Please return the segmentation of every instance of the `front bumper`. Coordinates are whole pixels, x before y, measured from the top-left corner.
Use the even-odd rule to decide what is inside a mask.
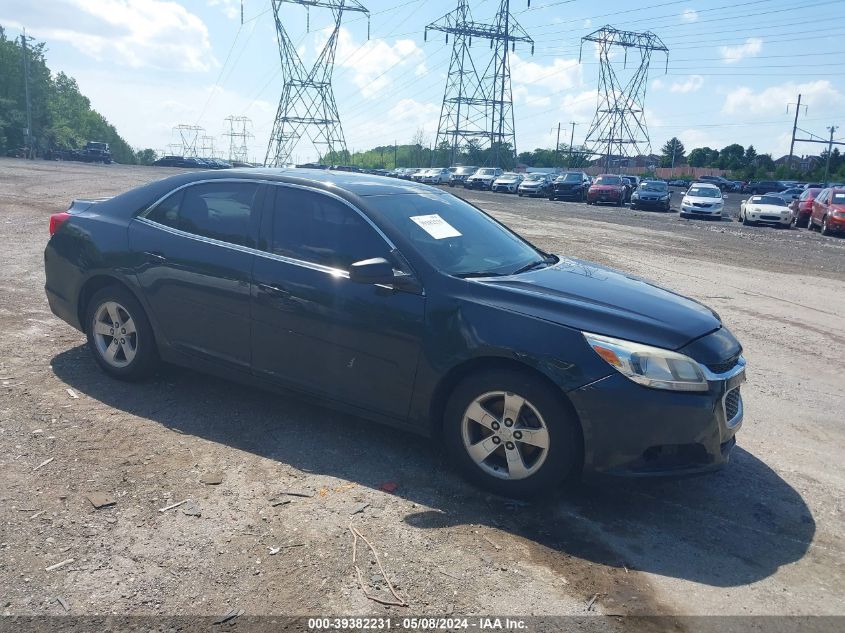
[[[475,180],[467,180],[463,183],[465,187],[471,189],[490,189],[493,181]]]
[[[837,217],[830,214],[827,218],[828,226],[829,230],[837,232],[845,232],[845,218]]]
[[[746,217],[750,222],[787,226],[791,225],[793,217],[791,213],[781,214],[779,215],[766,213],[746,212]]]
[[[632,206],[645,209],[664,209],[671,205],[670,199],[654,199],[632,198],[630,202]]]
[[[567,198],[580,199],[584,194],[582,189],[571,189],[554,189],[551,193],[554,197],[559,198]]]
[[[741,359],[733,369],[723,374],[707,374],[711,389],[705,393],[681,393],[648,388],[637,384],[617,373],[568,393],[581,421],[584,437],[584,471],[629,476],[683,475],[704,472],[718,468],[728,462],[736,434],[741,427],[744,413],[739,388],[745,380],[745,362]]]
[[[588,192],[587,197],[587,201],[595,203],[619,203],[620,201],[624,201],[624,193],[611,191]]]
[[[514,193],[517,191],[518,185],[514,184],[493,184],[490,189],[495,192],[504,191],[510,193]]]
[[[703,207],[697,207],[692,205],[682,204],[680,210],[681,214],[692,215],[696,215],[706,217],[716,217],[721,218],[723,209],[723,207],[711,207],[707,208]]]
[[[534,197],[538,196],[542,196],[546,195],[545,191],[540,188],[530,188],[518,187],[518,193],[524,196]]]

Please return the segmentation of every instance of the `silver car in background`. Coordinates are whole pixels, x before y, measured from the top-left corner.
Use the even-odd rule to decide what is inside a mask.
[[[523,175],[512,172],[506,172],[494,180],[490,189],[494,192],[503,191],[509,193],[516,193],[519,186],[523,179]]]

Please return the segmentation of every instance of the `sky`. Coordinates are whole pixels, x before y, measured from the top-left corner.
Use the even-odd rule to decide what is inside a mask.
[[[599,67],[595,46],[585,45],[579,62],[580,38],[607,24],[619,29],[654,32],[668,46],[668,68],[661,52],[651,59],[644,113],[655,152],[673,135],[681,139],[687,150],[703,146],[718,148],[736,142],[776,157],[788,153],[796,99],[802,94],[798,136],[827,137],[829,125],[840,125],[836,139],[845,138],[845,0],[587,0],[532,0],[511,0],[511,13],[535,42],[535,50],[519,42],[511,58],[517,150],[554,146],[558,123],[562,123],[561,142],[568,142],[569,122],[575,122],[575,144],[582,143],[596,111]],[[282,89],[281,64],[270,0],[243,0],[244,25],[241,21],[241,0],[1,0],[0,22],[11,38],[25,28],[28,34],[48,43],[48,66],[77,78],[81,90],[132,146],[163,151],[180,140],[175,125],[201,125],[224,157],[228,155],[227,116],[245,116],[251,119],[250,159],[263,161]],[[360,150],[395,142],[408,143],[420,128],[431,143],[435,139],[452,46],[436,31],[423,38],[424,27],[455,8],[458,0],[361,0],[370,13],[369,25],[362,13],[344,13],[332,84],[349,150]],[[331,10],[285,3],[279,15],[304,64],[313,64],[333,22]],[[499,0],[469,0],[473,19],[489,23],[498,8]],[[296,163],[316,159],[316,150],[304,140],[296,150]],[[490,55],[489,43],[473,42],[473,56],[485,61]],[[795,154],[818,154],[822,145],[798,143]],[[621,74],[623,57],[614,58]]]

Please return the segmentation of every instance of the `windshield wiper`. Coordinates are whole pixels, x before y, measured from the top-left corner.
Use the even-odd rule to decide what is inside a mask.
[[[544,264],[549,265],[555,262],[555,258],[552,256],[548,256],[540,260],[534,261],[529,263],[510,274],[515,275],[523,273],[533,269],[539,266]]]
[[[492,277],[505,276],[507,273],[502,273],[486,271],[469,271],[471,272],[455,273],[451,276],[464,279],[466,278],[487,277]]]

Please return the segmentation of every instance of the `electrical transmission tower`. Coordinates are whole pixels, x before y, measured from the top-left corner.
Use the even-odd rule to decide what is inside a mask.
[[[344,12],[360,12],[366,15],[369,23],[369,12],[358,0],[272,0],[284,84],[265,160],[265,166],[282,166],[290,161],[293,153],[301,138],[306,134],[318,152],[320,161],[327,154],[348,156],[346,146],[331,82],[338,36]],[[284,3],[331,9],[334,19],[334,26],[325,45],[311,68],[307,70],[297,52],[295,45],[283,25],[280,10]]]
[[[205,158],[215,158],[214,137],[208,135],[204,135],[200,137],[200,145],[199,149],[200,153],[200,157]]]
[[[206,131],[203,127],[195,125],[180,124],[173,128],[174,131],[178,132],[180,139],[181,155],[190,157],[197,156],[198,152],[198,142],[201,132]]]
[[[248,117],[242,116],[238,117],[231,115],[224,119],[229,125],[229,131],[222,134],[230,139],[229,148],[229,161],[248,162],[248,140],[254,136],[248,129],[251,125],[251,121]]]
[[[509,52],[515,50],[515,42],[530,43],[533,56],[534,42],[509,11],[510,0],[500,0],[499,9],[492,24],[476,23],[471,16],[467,0],[459,0],[457,8],[424,28],[426,40],[428,30],[445,32],[447,43],[451,33],[454,37],[450,64],[437,132],[436,148],[448,143],[450,164],[454,163],[458,154],[469,149],[490,149],[487,163],[497,166],[511,166],[515,161],[516,147],[512,97]],[[470,51],[473,39],[489,40],[493,53],[485,66],[476,63]]]
[[[593,42],[597,45],[600,62],[597,111],[586,137],[586,143],[593,155],[603,156],[605,170],[610,170],[614,159],[621,160],[651,153],[651,145],[644,114],[644,105],[650,60],[653,51],[662,51],[666,56],[666,69],[668,73],[668,49],[656,35],[650,32],[641,33],[618,30],[609,26],[605,26],[581,39],[581,53],[585,42]],[[623,68],[627,68],[627,57],[629,48],[639,52],[639,65],[623,84],[612,63],[611,56],[616,47],[624,50]]]

